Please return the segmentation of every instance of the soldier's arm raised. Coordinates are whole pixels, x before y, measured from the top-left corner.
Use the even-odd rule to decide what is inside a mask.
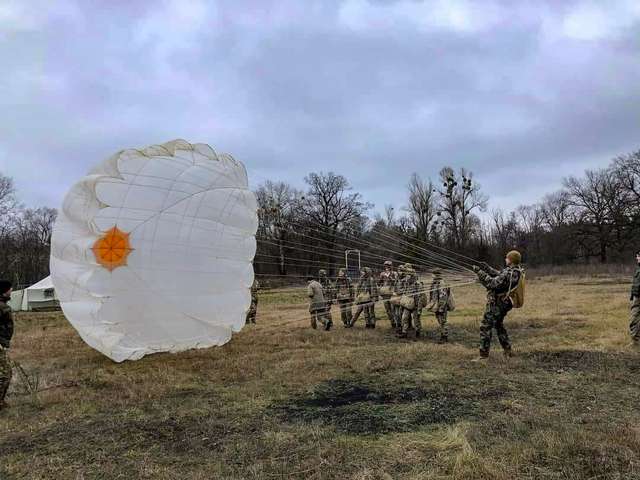
[[[482,284],[487,288],[491,290],[497,290],[506,287],[508,290],[510,279],[510,272],[505,269],[496,276],[492,276],[485,272],[481,270],[478,272],[478,276]]]

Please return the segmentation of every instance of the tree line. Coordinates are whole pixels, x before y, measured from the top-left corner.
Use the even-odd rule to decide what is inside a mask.
[[[606,168],[585,171],[583,175],[564,178],[561,190],[544,196],[537,204],[520,206],[510,211],[489,208],[489,198],[470,170],[444,167],[432,178],[415,173],[409,176],[406,187],[406,203],[400,206],[385,205],[381,213],[372,213],[374,205],[353,189],[347,177],[331,172],[312,172],[304,178],[305,188],[299,189],[283,181],[265,181],[256,189],[259,223],[254,266],[257,274],[275,276],[303,276],[325,267],[333,274],[345,264],[345,250],[359,250],[361,265],[380,265],[386,257],[417,263],[435,264],[439,253],[458,260],[468,257],[500,265],[505,251],[516,248],[523,252],[526,263],[531,266],[585,263],[609,263],[626,261],[640,245],[640,151],[614,158]],[[19,202],[12,179],[0,173],[0,277],[12,279],[19,286],[32,284],[49,274],[50,241],[57,210],[48,207],[26,208]]]
[[[412,173],[406,187],[406,204],[398,208],[385,204],[384,212],[369,216],[372,206],[354,191],[345,177],[331,172],[313,173],[305,177],[306,189],[300,190],[284,182],[265,181],[256,191],[259,207],[258,253],[255,262],[256,272],[267,275],[305,275],[322,267],[334,270],[345,265],[344,250],[361,249],[364,263],[381,265],[384,256],[406,261],[437,263],[427,251],[443,253],[456,261],[468,257],[500,265],[505,252],[514,248],[520,250],[529,266],[626,262],[640,246],[640,151],[614,158],[607,168],[585,171],[583,175],[564,178],[562,189],[544,196],[537,204],[519,206],[511,211],[488,209],[489,198],[471,172],[465,169],[442,168],[434,179]]]

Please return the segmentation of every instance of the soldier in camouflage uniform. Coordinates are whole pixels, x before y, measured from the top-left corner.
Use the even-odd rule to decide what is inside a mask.
[[[405,277],[402,283],[402,293],[403,299],[410,300],[411,306],[407,304],[402,305],[401,328],[399,335],[400,338],[406,338],[409,330],[414,326],[417,338],[421,337],[421,321],[419,313],[420,307],[420,286],[418,282],[417,274],[410,264],[405,264]]]
[[[631,313],[630,332],[634,345],[640,345],[640,250],[636,252],[637,268],[634,275],[633,280],[630,299],[631,299]]]
[[[256,322],[256,318],[258,299],[257,293],[260,288],[260,284],[255,276],[253,283],[251,287],[251,302],[246,318],[246,324],[252,323],[255,324]]]
[[[397,333],[401,333],[402,321],[402,308],[399,302],[404,287],[404,283],[406,279],[406,269],[404,264],[398,266],[397,273],[397,279],[394,285],[392,298],[391,299],[395,321],[395,328]]]
[[[480,346],[479,350],[480,356],[476,361],[488,358],[490,350],[493,329],[495,328],[505,356],[510,357],[512,353],[512,349],[508,334],[504,326],[504,320],[507,314],[513,307],[509,293],[518,286],[522,273],[520,266],[521,260],[521,254],[514,250],[507,253],[505,260],[506,268],[501,271],[488,267],[486,271],[477,266],[473,267],[480,281],[488,291],[486,308],[480,329]]]
[[[398,274],[393,271],[393,264],[389,259],[383,263],[384,268],[382,272],[380,273],[378,281],[378,287],[381,298],[382,298],[384,307],[392,328],[396,328],[396,319],[394,306],[391,303],[391,298],[398,279]]]
[[[307,291],[307,295],[310,299],[309,310],[311,317],[311,325],[316,330],[318,322],[324,325],[325,330],[330,330],[332,323],[331,318],[327,315],[326,302],[323,291],[322,285],[311,276],[307,277],[308,282]]]
[[[429,302],[429,298],[427,294],[427,289],[424,283],[417,277],[417,281],[416,279],[419,300],[416,306],[414,325],[420,325],[420,330],[416,333],[418,338],[421,334],[421,327],[422,329],[421,317],[423,309],[426,308]]]
[[[433,311],[440,328],[440,343],[444,343],[448,342],[448,332],[449,334],[447,318],[452,294],[451,290],[442,279],[442,273],[440,269],[435,269],[433,272],[433,280],[430,288],[429,297],[429,306],[428,310]]]
[[[361,273],[360,280],[356,288],[356,296],[355,301],[357,306],[355,313],[349,326],[353,326],[358,319],[361,313],[364,311],[365,323],[365,328],[375,328],[375,319],[373,316],[372,306],[378,299],[378,294],[376,282],[372,276],[372,270],[368,267],[364,267]]]
[[[326,313],[329,319],[333,318],[332,317],[331,312],[331,306],[333,302],[334,290],[333,286],[329,278],[325,269],[320,269],[318,272],[318,281],[322,286],[326,304]]]
[[[345,327],[350,327],[352,318],[352,307],[354,296],[354,290],[350,280],[346,275],[345,269],[340,269],[336,280],[335,287],[336,298],[341,314],[341,319]]]
[[[12,288],[11,282],[0,279],[0,410],[6,406],[5,401],[6,394],[8,390],[12,375],[12,372],[8,354],[11,340],[13,335],[14,327],[13,318],[11,308],[8,304],[11,296]]]

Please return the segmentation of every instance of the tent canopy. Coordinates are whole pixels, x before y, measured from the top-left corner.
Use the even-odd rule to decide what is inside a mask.
[[[11,296],[11,300],[8,304],[16,311],[24,311],[59,308],[59,304],[52,281],[50,276],[25,289],[14,291]]]

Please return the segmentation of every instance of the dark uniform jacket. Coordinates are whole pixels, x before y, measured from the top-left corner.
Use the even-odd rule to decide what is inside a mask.
[[[9,300],[4,297],[0,297],[0,345],[5,348],[9,348],[11,339],[13,335],[14,329],[14,325],[11,307],[6,303]]]
[[[632,284],[631,293],[631,300],[637,299],[640,298],[640,267],[639,265],[634,275]]]
[[[517,286],[520,280],[521,272],[520,268],[513,266],[509,266],[501,271],[490,269],[489,273],[483,270],[478,270],[478,276],[481,282],[488,291],[488,299],[491,301],[506,301],[506,294]]]

